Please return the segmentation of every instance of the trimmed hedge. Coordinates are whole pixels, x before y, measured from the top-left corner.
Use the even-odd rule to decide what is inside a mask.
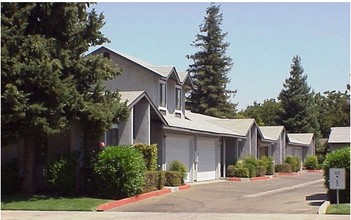
[[[272,157],[262,156],[258,161],[259,165],[264,166],[265,166],[266,170],[266,175],[273,175],[274,173],[274,166],[273,159]]]
[[[254,164],[250,163],[246,164],[244,164],[244,168],[247,168],[249,172],[249,177],[256,177],[256,166]]]
[[[296,172],[300,171],[301,165],[301,161],[298,157],[294,156],[287,156],[285,160],[285,163],[287,163],[291,164],[292,168],[292,172]]]
[[[149,171],[156,171],[157,169],[157,145],[155,144],[150,145],[139,143],[133,145],[133,148],[137,149],[143,156],[145,162],[146,168]]]
[[[226,175],[228,177],[234,177],[235,175],[235,171],[234,173],[235,166],[233,165],[229,165],[227,166]]]
[[[317,156],[312,155],[308,155],[305,160],[304,165],[306,169],[311,170],[315,170],[319,168],[318,160]]]
[[[75,191],[76,166],[76,162],[72,156],[61,156],[56,160],[50,163],[46,168],[44,172],[44,177],[45,175],[46,179],[50,192],[59,195],[73,195]]]
[[[169,171],[175,171],[180,172],[182,177],[181,182],[182,185],[184,185],[184,180],[187,176],[187,170],[188,170],[186,166],[187,165],[185,165],[181,162],[177,160],[174,160],[169,163]]]
[[[103,149],[98,155],[93,165],[94,173],[96,177],[98,189],[99,194],[108,198],[118,199],[133,196],[142,192],[144,185],[144,178],[146,169],[142,154],[137,150],[129,146],[111,146]]]
[[[184,185],[184,183],[183,174],[181,172],[177,171],[166,171],[164,172],[165,176],[165,186],[179,186]]]
[[[19,189],[20,181],[20,179],[18,173],[18,161],[15,159],[3,164],[1,164],[1,193],[4,194],[11,194],[15,192]]]
[[[249,177],[249,170],[247,168],[241,167],[242,168],[238,167],[240,168],[234,168],[234,176],[236,177],[245,178]]]
[[[149,171],[145,172],[145,180],[143,190],[144,193],[150,192],[162,189],[165,185],[165,175],[163,171]]]
[[[266,167],[264,166],[257,166],[256,168],[257,174],[256,172],[257,176],[262,177],[260,176],[265,176],[266,174]]]
[[[326,155],[326,158],[323,165],[324,175],[325,183],[324,181],[325,186],[328,190],[328,193],[329,199],[332,203],[336,203],[336,190],[330,190],[329,187],[329,169],[332,168],[345,168],[346,174],[346,189],[344,190],[339,190],[340,194],[340,203],[350,203],[350,147],[346,147],[341,149],[332,152]]]
[[[291,173],[292,171],[292,165],[288,163],[284,163],[282,164],[277,164],[275,167],[275,171],[279,173]]]

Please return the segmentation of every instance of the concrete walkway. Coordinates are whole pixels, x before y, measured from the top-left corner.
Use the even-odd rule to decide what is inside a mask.
[[[217,213],[156,213],[134,212],[85,212],[41,211],[1,211],[1,219],[6,220],[30,220],[34,219],[39,220],[88,220],[112,220],[121,219],[128,220],[141,219],[164,220],[164,219],[171,220],[182,220],[193,219],[197,220],[210,219],[218,220],[227,219],[252,220],[282,220],[280,219],[289,220],[349,220],[350,216],[323,215],[311,214],[239,214]]]

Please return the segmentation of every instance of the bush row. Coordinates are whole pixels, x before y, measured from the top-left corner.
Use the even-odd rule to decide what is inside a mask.
[[[269,157],[263,157],[259,160],[258,160],[253,157],[249,156],[245,158],[243,159],[245,160],[240,160],[234,165],[229,165],[227,168],[227,176],[230,177],[241,177],[239,178],[252,177],[270,175],[272,175],[274,171],[273,172],[274,168],[273,159]]]
[[[169,171],[162,172],[156,171],[157,149],[157,145],[149,145],[137,144],[132,147],[128,146],[110,146],[105,148],[96,155],[90,164],[91,173],[89,179],[89,186],[93,186],[95,190],[90,190],[90,194],[97,195],[106,198],[111,198],[118,199],[133,196],[140,193],[161,189],[165,186],[179,186],[184,184],[184,179],[187,173],[187,169],[185,165],[178,161],[171,161]],[[76,161],[71,157],[60,157],[48,165],[45,172],[48,187],[52,193],[60,195],[69,195],[74,194],[75,190],[76,166]]]

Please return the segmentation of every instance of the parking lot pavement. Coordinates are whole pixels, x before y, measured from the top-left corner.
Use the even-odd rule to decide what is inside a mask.
[[[289,220],[348,220],[349,216],[316,215],[310,214],[256,214],[224,213],[154,213],[150,212],[146,213],[140,212],[78,212],[36,211],[1,211],[1,219],[6,220],[30,220],[34,219],[39,220],[83,220],[114,220],[118,219],[129,220],[141,219],[164,220],[164,219],[171,220],[205,220],[209,219],[214,220],[230,219],[249,220],[282,220],[280,219]]]
[[[325,189],[323,183],[323,177],[321,173],[302,173],[301,175],[295,176],[283,176],[269,180],[246,182],[238,182],[220,181],[207,184],[192,184],[190,189],[153,198],[109,210],[119,212],[157,212],[180,213],[263,213],[290,214],[316,214],[320,206],[326,198]]]

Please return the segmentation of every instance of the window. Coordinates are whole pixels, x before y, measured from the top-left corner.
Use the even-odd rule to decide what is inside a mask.
[[[159,102],[160,107],[166,107],[166,86],[165,82],[161,82],[160,85],[160,91],[159,96],[160,104]]]
[[[176,110],[181,110],[181,90],[180,88],[176,88],[175,91],[175,106]]]

